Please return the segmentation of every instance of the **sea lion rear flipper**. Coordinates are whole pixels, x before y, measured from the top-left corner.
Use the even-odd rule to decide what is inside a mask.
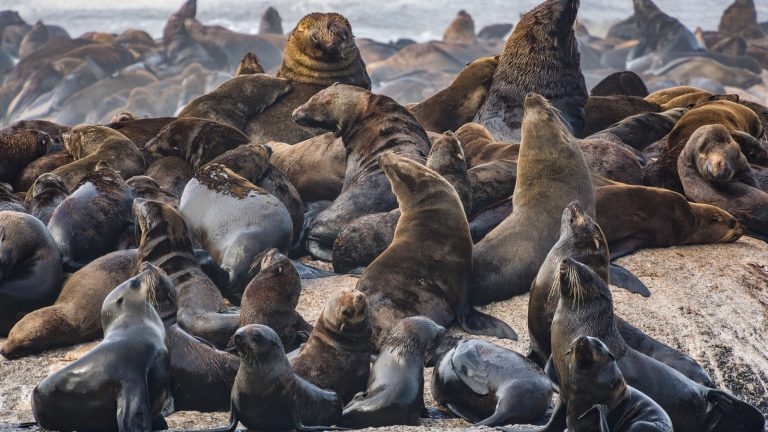
[[[479,419],[456,404],[448,401],[445,405],[451,413],[473,424],[480,420]]]
[[[491,385],[486,366],[481,355],[473,344],[463,343],[457,346],[455,353],[451,358],[451,365],[458,378],[474,392],[480,395],[486,395],[490,393],[491,389]],[[466,416],[456,413],[463,418]],[[476,417],[474,421],[480,421]]]
[[[645,284],[629,271],[615,264],[611,264],[609,269],[610,271],[609,280],[611,284],[624,289],[632,293],[639,294],[644,297],[648,297],[652,294]]]
[[[466,305],[459,313],[457,318],[462,329],[468,333],[475,335],[480,335],[491,336],[513,340],[518,340],[518,336],[514,330],[506,323],[496,318],[484,313],[480,312],[468,305]]]
[[[552,383],[554,390],[559,393],[559,379],[557,375],[552,356],[550,356],[544,368],[544,371]]]
[[[591,414],[595,412],[599,415],[600,421],[600,432],[610,432],[610,430],[607,419],[610,408],[606,405],[602,404],[598,404],[593,406],[578,417],[579,421],[580,420]]]
[[[117,423],[120,430],[152,430],[152,420],[150,410],[150,403],[146,383],[135,379],[125,379],[123,383],[117,398]]]
[[[609,248],[611,261],[615,260],[622,257],[627,256],[633,253],[642,248],[642,241],[638,239],[630,238],[624,238],[618,241],[612,241]]]
[[[556,406],[550,419],[546,425],[542,427],[531,429],[513,429],[501,427],[496,429],[507,432],[518,432],[522,431],[531,432],[561,432],[568,428],[566,423],[567,413],[567,406],[560,401],[558,401]]]
[[[306,432],[318,432],[331,430],[334,431],[339,431],[350,430],[342,427],[320,426],[307,426],[303,425],[298,413],[298,411],[295,406],[294,408],[290,410],[290,414],[294,427],[295,431]]]
[[[298,272],[301,279],[313,279],[337,276],[337,273],[330,272],[307,265],[295,260],[290,260]]]
[[[721,390],[713,389],[707,389],[705,395],[706,399],[710,404],[707,414],[708,419],[707,424],[711,425],[710,430],[715,430],[732,429],[762,431],[765,426],[765,418],[761,412],[755,407],[748,403],[738,399],[732,395]]]

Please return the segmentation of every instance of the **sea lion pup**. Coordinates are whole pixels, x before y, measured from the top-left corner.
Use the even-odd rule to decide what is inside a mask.
[[[764,427],[765,419],[758,409],[723,391],[705,387],[692,381],[673,369],[629,347],[617,330],[614,319],[612,295],[606,283],[588,267],[567,257],[558,268],[560,298],[552,326],[552,359],[557,375],[561,399],[546,430],[561,430],[565,425],[565,415],[568,402],[571,398],[571,376],[566,353],[574,339],[580,336],[590,336],[601,339],[614,355],[617,363],[628,384],[645,394],[661,406],[671,418],[675,431],[757,431]]]
[[[475,304],[486,304],[526,292],[529,288],[552,245],[556,244],[562,211],[571,201],[578,200],[589,215],[594,215],[594,195],[591,177],[580,151],[558,111],[541,96],[531,93],[525,98],[525,114],[522,125],[522,140],[517,165],[517,175],[513,199],[513,213],[474,247],[473,256],[474,260],[473,283],[471,298]],[[531,226],[538,227],[532,231]]]
[[[472,121],[487,97],[495,70],[499,63],[498,56],[477,59],[465,67],[448,87],[423,101],[409,108],[411,112],[427,131],[439,133],[450,130],[454,131],[463,125]]]
[[[347,155],[346,174],[341,193],[332,205],[316,216],[306,230],[306,248],[313,256],[331,262],[333,244],[339,232],[346,224],[363,215],[389,211],[396,207],[396,199],[385,180],[385,176],[376,160],[383,152],[392,151],[414,160],[423,161],[428,153],[431,145],[426,133],[416,119],[403,107],[388,97],[374,94],[359,87],[337,84],[321,91],[291,114],[298,124],[335,131],[342,139]]]
[[[471,169],[485,163],[501,160],[506,160],[515,161],[519,154],[520,145],[515,143],[499,142],[495,141],[488,130],[483,126],[477,123],[471,122],[463,125],[455,132],[462,145],[467,162],[467,166]]]
[[[579,5],[579,0],[547,0],[523,16],[506,43],[493,79],[489,95],[474,120],[486,127],[498,141],[519,141],[521,134],[525,95],[529,92],[537,92],[549,100],[562,114],[566,126],[573,135],[580,136],[584,125],[584,106],[588,97],[585,81],[580,68],[580,57],[573,27]],[[537,56],[530,56],[531,52],[536,52]]]
[[[22,195],[20,196],[13,192],[13,190],[9,184],[0,182],[0,211],[10,211],[22,213],[28,213],[24,203],[26,196]]]
[[[226,81],[212,91],[193,100],[178,114],[178,118],[193,117],[215,121],[230,126],[244,132],[249,118],[262,112],[291,90],[291,81],[284,79],[272,77],[265,74],[239,75]]]
[[[297,337],[297,333],[302,332],[310,333],[312,328],[295,309],[297,305],[301,291],[301,281],[297,271],[288,258],[274,248],[266,251],[261,259],[259,272],[247,285],[242,297],[240,313],[240,328],[250,324],[261,324],[269,326],[279,335],[284,347],[289,352],[297,348],[306,338]]]
[[[464,10],[460,10],[454,19],[444,32],[442,40],[447,43],[452,43],[471,44],[475,42],[475,28],[474,21],[470,15]]]
[[[0,336],[5,336],[21,317],[28,312],[52,304],[60,290],[63,277],[62,268],[62,259],[56,243],[40,221],[34,217],[26,214],[12,211],[0,211]]]
[[[292,144],[306,140],[323,131],[316,129],[302,128],[290,121],[289,117],[293,111],[321,90],[335,83],[347,84],[367,89],[372,87],[363,61],[355,44],[351,26],[342,15],[334,13],[312,13],[302,18],[290,34],[284,48],[283,59],[276,76],[291,81],[291,91],[263,113],[253,117],[249,120],[246,132],[252,142],[261,143],[276,141]]]
[[[321,388],[335,392],[346,405],[357,393],[365,390],[370,371],[370,358],[372,351],[369,309],[365,294],[355,289],[339,289],[329,298],[308,339],[291,361],[291,366],[294,373]]]
[[[132,189],[134,198],[143,198],[143,199],[159,201],[178,209],[179,199],[162,189],[155,180],[148,176],[134,176],[125,183]]]
[[[397,198],[401,214],[396,227],[392,244],[367,267],[357,285],[358,289],[367,295],[370,304],[374,345],[379,347],[397,320],[418,315],[426,316],[440,325],[447,326],[457,321],[466,332],[516,339],[517,335],[506,323],[474,310],[467,300],[472,268],[472,243],[465,213],[455,189],[438,174],[414,161],[390,151],[379,157],[379,162],[386,175]],[[407,281],[419,281],[415,285]],[[434,245],[437,240],[441,246]]]
[[[248,138],[237,128],[215,121],[199,118],[189,117],[176,120],[166,125],[150,140],[145,145],[145,151],[150,155],[156,158],[167,156],[175,156],[183,158],[189,162],[194,169],[198,169],[226,151],[234,149],[249,142]]]
[[[186,160],[180,157],[171,156],[167,157],[162,157],[156,160],[149,165],[146,170],[146,175],[154,179],[163,190],[167,191],[178,199],[180,199],[188,181],[193,177],[195,169]]]
[[[251,324],[237,330],[234,336],[234,345],[240,358],[240,366],[231,393],[230,423],[227,427],[209,430],[223,432],[235,432],[240,421],[249,430],[255,430],[267,432],[280,432],[288,430],[306,431],[335,430],[336,428],[309,425],[331,425],[336,423],[341,416],[343,405],[338,395],[331,391],[323,390],[295,374],[292,370],[279,337],[274,331],[265,325]]]
[[[685,194],[692,201],[714,205],[734,214],[752,232],[760,234],[768,233],[768,193],[762,191],[738,145],[733,140],[727,129],[721,125],[710,125],[699,128],[691,137],[679,157],[677,167]]]
[[[64,184],[60,177],[54,174],[46,173],[37,178],[25,197],[25,206],[31,215],[36,216],[45,226],[49,222],[54,211],[59,204],[69,195],[69,191]]]
[[[257,74],[264,74],[265,72],[262,66],[259,62],[258,56],[252,52],[247,52],[243,57],[235,72],[235,76]]]
[[[211,342],[218,347],[225,347],[230,338],[239,326],[239,314],[225,313],[226,305],[218,288],[202,270],[193,250],[191,238],[185,221],[181,214],[170,206],[161,202],[136,199],[133,203],[133,212],[138,230],[137,237],[139,245],[138,262],[151,262],[165,272],[171,280],[178,294],[178,309],[177,318],[180,327],[191,334]]]
[[[462,340],[438,360],[433,373],[431,386],[433,396],[437,402],[447,407],[449,411],[470,422],[475,426],[497,426],[511,424],[529,423],[541,418],[546,413],[552,393],[552,385],[545,373],[532,362],[516,352],[483,340],[475,339]]]
[[[228,411],[230,404],[230,393],[240,364],[237,356],[219,350],[184,331],[177,323],[178,299],[175,288],[169,277],[161,270],[157,269],[152,273],[155,278],[155,290],[156,308],[165,328],[166,345],[169,353],[170,373],[170,389],[173,396],[174,411]],[[139,274],[153,267],[149,262],[135,262],[130,267],[132,271]]]
[[[48,229],[61,250],[63,263],[66,269],[75,270],[79,269],[89,262],[107,253],[121,248],[132,231],[131,204],[134,198],[131,189],[114,169],[104,161],[98,161],[92,171],[84,176],[72,193],[59,204],[54,211],[48,224]]]
[[[5,182],[9,182],[28,164],[51,150],[52,144],[51,138],[47,133],[33,130],[27,130],[7,135],[0,135],[0,181]]]
[[[104,300],[115,287],[131,277],[131,271],[136,259],[136,249],[131,249],[109,253],[95,260],[76,272],[66,280],[54,305],[35,310],[24,316],[8,333],[8,338],[0,349],[0,353],[9,360],[40,353],[49,349],[90,341],[102,337],[102,327],[100,319],[100,310]]]
[[[590,92],[590,96],[617,96],[621,95],[628,96],[633,96],[645,98],[649,95],[648,89],[642,79],[635,73],[631,71],[620,71],[609,75],[592,88]]]
[[[224,294],[237,305],[247,283],[253,275],[249,275],[249,269],[257,254],[273,247],[286,252],[290,246],[293,227],[289,212],[279,199],[220,164],[210,163],[199,169],[188,183],[180,200],[179,209],[192,231],[199,235],[203,248],[209,251],[214,260],[229,276],[228,288]]]
[[[64,147],[73,158],[73,162],[51,171],[62,178],[67,188],[74,191],[80,182],[89,172],[93,171],[99,161],[104,161],[125,179],[144,173],[145,166],[143,157],[136,145],[121,133],[105,126],[89,125],[81,125],[75,127],[69,132],[63,134]]]
[[[420,425],[420,417],[425,408],[423,392],[424,388],[424,365],[430,358],[446,332],[445,328],[424,317],[410,317],[402,320],[394,327],[381,346],[378,356],[372,367],[366,390],[357,394],[354,398],[344,409],[339,425],[352,428],[379,427],[399,425]]]
[[[258,34],[270,34],[283,35],[282,20],[277,10],[274,7],[270,6],[262,13],[259,25]]]
[[[643,113],[628,117],[615,124],[614,124],[603,130],[585,138],[586,139],[596,138],[607,139],[625,144],[639,151],[643,151],[650,145],[664,138],[674,127],[677,122],[688,110],[683,108],[678,108],[659,113],[651,112]]]
[[[161,414],[170,401],[169,386],[169,361],[163,324],[153,305],[158,269],[150,266],[147,270],[117,286],[106,298],[101,309],[101,319],[104,332],[104,340],[84,356],[48,377],[36,386],[32,393],[32,409],[36,422],[45,429],[61,430],[145,431],[167,428]]]
[[[758,22],[757,17],[757,13],[754,0],[735,0],[723,13],[718,27],[718,31],[729,35],[741,35],[749,39],[759,39],[765,37],[765,33]]]
[[[672,432],[672,421],[664,410],[650,398],[636,389],[627,385],[614,357],[605,345],[598,339],[587,336],[581,336],[574,340],[570,349],[566,353],[570,379],[570,399],[567,404],[567,423],[569,431],[581,431],[594,430],[624,432],[640,430],[663,432]]]
[[[606,235],[612,260],[631,254],[639,249],[691,244],[728,243],[738,240],[747,229],[728,212],[712,205],[688,202],[681,194],[665,189],[626,185],[611,185],[596,189],[596,220]]]
[[[585,105],[585,116],[583,132],[583,136],[589,136],[601,131],[614,124],[623,120],[628,117],[647,112],[662,112],[661,106],[647,101],[642,98],[634,96],[590,96]]]

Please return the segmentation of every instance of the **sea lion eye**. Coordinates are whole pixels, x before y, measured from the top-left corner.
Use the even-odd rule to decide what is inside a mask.
[[[116,302],[117,305],[120,306],[121,306],[123,302],[123,298],[121,296]]]
[[[278,274],[282,274],[283,270],[283,267],[282,266],[278,266],[277,271]]]

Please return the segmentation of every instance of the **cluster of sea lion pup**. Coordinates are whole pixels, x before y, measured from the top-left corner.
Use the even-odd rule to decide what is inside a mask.
[[[129,119],[107,126],[85,125],[69,128],[42,121],[19,122],[3,134],[2,180],[29,188],[23,201],[3,185],[0,218],[0,257],[2,265],[0,334],[9,334],[0,352],[10,359],[97,338],[103,332],[104,340],[79,359],[37,384],[31,398],[36,424],[51,430],[156,430],[168,427],[162,417],[175,410],[231,411],[230,431],[240,423],[252,430],[278,431],[419,424],[424,411],[424,367],[433,366],[432,396],[452,413],[478,425],[493,426],[539,422],[546,416],[553,390],[560,396],[545,430],[599,431],[763,431],[766,419],[755,407],[717,388],[705,371],[689,357],[653,339],[614,314],[609,283],[649,296],[642,282],[610,260],[646,247],[735,241],[747,232],[766,234],[768,204],[758,176],[768,154],[762,143],[765,107],[683,86],[645,96],[666,111],[633,115],[578,141],[584,121],[583,76],[576,89],[550,85],[553,78],[534,68],[528,77],[513,74],[525,43],[568,52],[535,61],[563,62],[566,82],[580,75],[575,47],[527,36],[571,37],[578,1],[548,0],[521,18],[501,57],[474,61],[456,80],[492,63],[497,70],[489,93],[474,103],[478,124],[439,111],[455,86],[409,109],[372,92],[346,20],[338,14],[312,14],[303,19],[289,37],[278,78],[246,71],[192,102],[174,119]],[[282,255],[290,251],[332,261],[336,271],[362,272],[356,289],[335,291],[313,327],[296,312],[302,278],[328,275]],[[510,326],[472,307],[504,299],[529,291],[530,358],[486,341],[451,337],[444,327],[456,322],[468,333],[516,339]],[[333,130],[299,143],[256,144],[241,132],[263,114],[264,129]],[[608,178],[639,153],[654,154],[642,172],[700,204],[670,190],[619,183]],[[621,102],[624,82],[641,80],[632,73],[609,76],[599,87]],[[455,132],[433,133],[426,125],[443,116],[453,119]],[[491,130],[520,136],[520,144],[494,141]],[[59,140],[73,162],[51,160]]]

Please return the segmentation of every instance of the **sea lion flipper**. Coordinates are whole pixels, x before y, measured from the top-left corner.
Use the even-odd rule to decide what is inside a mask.
[[[557,375],[552,355],[551,354],[548,360],[545,365],[544,370],[551,382],[555,391],[559,392],[559,379]]]
[[[134,382],[137,380],[125,380],[117,397],[117,423],[120,429],[125,431],[140,430],[152,430],[152,417],[150,411],[150,402],[146,383]]]
[[[610,245],[610,258],[612,261],[617,259],[631,254],[642,248],[643,243],[642,240],[635,239],[631,238],[626,238],[616,241],[612,241]]]
[[[651,293],[647,286],[628,270],[615,264],[611,264],[609,269],[610,273],[609,279],[611,284],[624,289],[632,293],[639,294],[645,297],[649,297]]]
[[[720,421],[724,419],[728,419],[728,424],[738,424],[742,426],[742,430],[763,430],[765,423],[765,419],[761,412],[755,407],[750,404],[740,400],[728,393],[721,390],[713,389],[707,389],[705,398],[711,404],[707,412],[707,418],[713,420],[706,423],[714,426],[719,425]],[[710,430],[716,430],[715,426]]]
[[[468,333],[475,335],[480,335],[491,336],[513,340],[518,340],[518,336],[514,330],[506,323],[494,317],[478,311],[467,304],[464,309],[458,316],[458,320],[462,329]]]
[[[566,420],[567,416],[567,406],[558,400],[557,404],[550,419],[546,425],[541,427],[530,429],[513,429],[502,427],[496,429],[506,432],[517,432],[521,431],[532,432],[560,432],[568,428]]]
[[[577,418],[580,420],[584,418],[594,412],[598,413],[600,420],[600,432],[610,432],[610,430],[607,419],[608,414],[610,409],[607,405],[601,404],[596,404],[588,410],[582,414]]]
[[[330,272],[307,265],[295,260],[290,260],[298,272],[301,279],[313,279],[329,277],[336,276],[336,273]]]
[[[475,416],[468,412],[464,410],[457,404],[452,403],[448,401],[445,405],[448,410],[455,415],[465,420],[474,424],[475,423],[480,420]]]
[[[459,344],[456,348],[456,354],[451,357],[451,363],[454,372],[465,385],[466,385],[474,392],[481,395],[488,395],[491,390],[491,385],[484,362],[481,355],[477,350],[475,346],[470,344]],[[456,413],[463,418],[466,416]],[[475,417],[476,421],[480,420]]]

